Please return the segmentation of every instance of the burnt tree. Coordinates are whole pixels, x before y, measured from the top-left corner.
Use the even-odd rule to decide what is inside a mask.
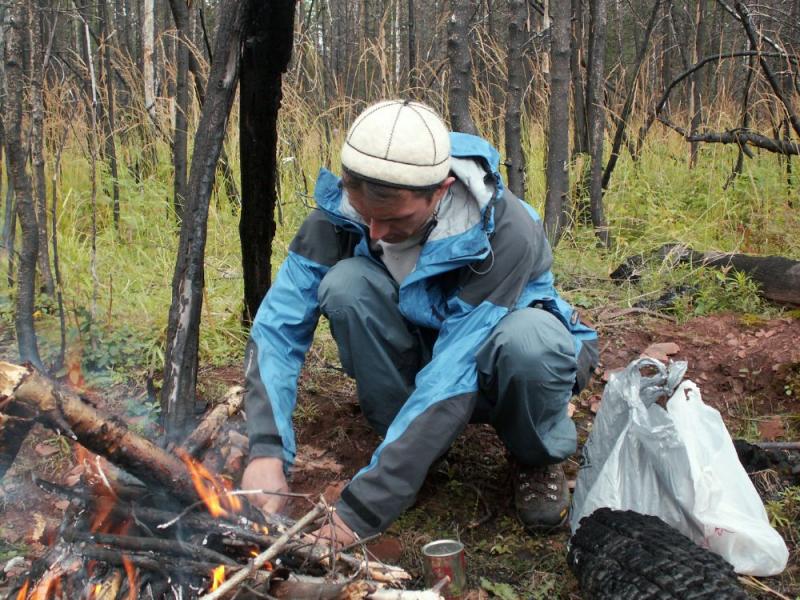
[[[31,180],[26,168],[26,154],[23,143],[23,115],[24,83],[29,77],[24,68],[29,24],[27,0],[16,0],[11,7],[10,16],[7,20],[8,26],[5,50],[5,69],[7,94],[4,118],[5,141],[9,165],[9,173],[16,200],[16,210],[21,228],[22,239],[19,263],[15,312],[15,326],[20,358],[23,362],[27,361],[42,369],[43,367],[38,350],[33,318],[35,295],[36,264],[38,255],[39,235],[35,208],[33,200]]]
[[[550,5],[551,17],[550,55],[551,59],[548,134],[548,146],[546,170],[547,189],[545,207],[544,226],[551,244],[556,245],[567,222],[566,204],[569,187],[569,174],[568,170],[569,154],[569,103],[570,81],[570,17],[571,7],[565,2],[555,2]]]
[[[169,313],[164,378],[161,400],[162,413],[168,438],[175,439],[184,433],[193,411],[197,375],[199,334],[204,282],[204,260],[209,202],[214,182],[214,177],[238,80],[240,49],[250,4],[234,0],[225,0],[220,8],[221,19],[218,28],[207,92],[195,140],[188,186],[188,196],[181,226],[180,241],[172,284],[172,301]]]
[[[103,112],[102,124],[103,128],[105,154],[109,162],[111,179],[113,210],[113,220],[115,228],[119,232],[120,210],[120,197],[117,154],[114,134],[116,121],[115,112],[114,72],[112,68],[110,39],[113,34],[110,30],[110,20],[105,0],[99,3],[100,13],[101,57],[100,65],[101,69],[101,79],[104,85],[106,94],[106,102]]]
[[[448,101],[448,109],[452,130],[472,134],[477,134],[477,130],[469,112],[469,104],[472,91],[472,66],[468,38],[469,25],[468,18],[474,12],[471,8],[472,0],[450,0],[450,15],[448,23],[447,50],[448,60],[450,67],[450,79]]]
[[[606,0],[591,0],[591,21],[588,84],[588,106],[591,160],[590,183],[589,187],[591,220],[596,234],[604,246],[610,247],[610,237],[606,223],[603,204],[602,169],[605,123],[604,94],[606,38],[607,10]]]
[[[175,48],[176,62],[176,70],[175,119],[173,139],[174,195],[174,209],[179,219],[183,218],[188,193],[187,172],[188,128],[189,91],[188,83],[189,61],[190,19],[189,10],[186,0],[170,0],[172,13],[178,32],[178,41]]]
[[[282,76],[288,66],[292,50],[295,0],[281,0],[264,4],[255,9],[248,24],[241,64],[240,101],[240,138],[242,205],[239,229],[241,242],[244,283],[244,301],[243,320],[245,324],[251,323],[261,302],[271,283],[271,245],[275,232],[275,219],[277,168],[277,119],[282,97]]]
[[[585,57],[583,49],[584,32],[583,23],[583,9],[582,0],[572,0],[571,4],[572,14],[570,65],[572,84],[572,93],[574,118],[573,137],[573,156],[588,153],[589,144],[588,137],[585,81],[582,72],[582,64]]]
[[[508,87],[505,100],[506,117],[505,122],[505,141],[507,176],[507,186],[516,195],[521,198],[525,198],[525,158],[522,145],[522,121],[521,112],[525,86],[524,66],[525,25],[527,18],[527,4],[521,0],[509,0],[510,17],[508,31],[507,61],[508,71]]]
[[[30,47],[30,95],[31,111],[30,148],[33,177],[33,187],[39,236],[38,259],[39,270],[41,277],[41,291],[52,297],[55,292],[47,241],[48,237],[44,143],[44,101],[43,92],[45,61],[44,55],[43,10],[39,1],[29,3],[29,12],[30,26],[28,30]]]

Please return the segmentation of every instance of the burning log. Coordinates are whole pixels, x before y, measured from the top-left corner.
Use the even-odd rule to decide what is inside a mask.
[[[330,517],[330,508],[322,502],[297,522],[273,515],[265,516],[249,507],[246,498],[253,490],[236,490],[195,460],[220,430],[226,418],[241,408],[242,390],[232,389],[189,439],[188,450],[177,448],[171,454],[130,430],[121,420],[105,415],[75,392],[61,387],[29,367],[0,362],[0,425],[40,422],[67,435],[111,462],[103,463],[99,456],[83,458],[83,485],[74,488],[38,480],[38,486],[71,499],[55,544],[8,597],[12,600],[82,598],[97,600],[101,598],[200,598],[212,600],[255,588],[241,597],[261,597],[268,592],[296,598],[300,585],[313,588],[311,598],[355,597],[379,600],[419,600],[440,597],[436,591],[416,592],[388,589],[412,579],[404,570],[344,552],[333,552],[305,531],[320,526],[319,518]],[[299,582],[296,572],[284,577],[285,568],[272,569],[273,560],[277,565],[296,565],[315,575],[327,573],[327,578]],[[131,485],[120,475],[130,473],[146,485]],[[351,578],[331,576],[336,567]],[[114,465],[124,469],[113,475]]]
[[[30,420],[39,420],[48,426],[67,435],[95,453],[101,454],[145,482],[164,487],[181,500],[190,503],[198,499],[185,464],[146,439],[129,430],[123,422],[113,417],[103,415],[74,392],[58,385],[32,368],[0,362],[0,409],[8,414]]]

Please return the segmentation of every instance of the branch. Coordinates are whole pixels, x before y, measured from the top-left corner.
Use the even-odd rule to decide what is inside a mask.
[[[289,542],[291,538],[306,526],[314,521],[325,512],[325,507],[318,503],[315,507],[299,520],[266,550],[253,559],[253,561],[234,575],[213,592],[201,597],[200,600],[217,600],[223,597],[237,585],[249,577],[254,571],[256,572],[268,561],[275,557],[283,548]]]
[[[677,132],[689,142],[702,142],[732,144],[736,144],[740,147],[747,144],[776,153],[787,155],[800,155],[800,144],[786,140],[775,139],[742,129],[734,129],[724,132],[705,132],[693,135],[664,117],[659,115],[658,119],[661,123]]]
[[[773,91],[783,105],[788,114],[792,126],[798,136],[800,136],[800,118],[794,113],[791,102],[785,95],[778,82],[772,70],[765,59],[763,54],[759,52],[758,56],[760,64],[764,72]],[[735,6],[737,11],[742,17],[741,21],[754,48],[758,46],[756,35],[750,15],[749,11],[743,2],[737,0]]]
[[[765,41],[777,51],[781,53],[785,53],[785,50],[778,44],[768,36],[759,31],[759,37]],[[718,4],[719,4],[730,14],[736,19],[744,24],[742,18],[732,7],[722,0],[717,0]]]
[[[749,144],[775,153],[787,155],[800,155],[800,144],[786,140],[776,139],[770,138],[756,133],[741,129],[734,129],[723,132],[705,132],[693,135],[685,136],[688,142],[705,142],[729,144],[736,144],[741,147],[745,144]]]
[[[749,50],[745,51],[741,51],[717,54],[708,56],[702,59],[677,76],[666,88],[654,109],[649,113],[645,122],[641,127],[639,133],[637,154],[640,154],[643,145],[644,139],[652,124],[657,118],[661,121],[660,115],[662,111],[667,103],[671,91],[682,81],[707,64],[711,62],[740,57],[751,56],[776,57],[784,58],[793,62],[798,62],[797,57],[791,56],[783,52],[771,53],[760,53],[754,50]],[[672,125],[664,123],[671,127]]]

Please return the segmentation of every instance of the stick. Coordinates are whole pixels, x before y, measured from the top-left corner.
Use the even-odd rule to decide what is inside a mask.
[[[800,450],[800,440],[795,442],[756,442],[755,445],[763,449],[768,450]]]
[[[160,553],[168,557],[179,555],[196,560],[228,565],[237,565],[236,561],[225,555],[210,549],[177,540],[97,533],[88,533],[71,528],[67,528],[61,536],[66,542],[87,542],[107,546],[111,546],[116,549],[146,552],[150,551]]]
[[[216,405],[181,445],[192,457],[199,458],[206,449],[213,441],[224,423],[231,417],[240,411],[244,401],[244,389],[240,386],[234,386],[229,389],[220,403]]]
[[[251,575],[254,571],[259,569],[268,561],[275,557],[295,534],[314,521],[325,512],[325,507],[318,503],[314,508],[298,521],[266,550],[253,559],[248,565],[226,581],[215,591],[199,598],[199,600],[217,600],[221,598],[228,592]]]

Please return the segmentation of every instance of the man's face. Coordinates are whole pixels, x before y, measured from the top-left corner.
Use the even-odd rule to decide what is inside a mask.
[[[348,190],[348,197],[351,204],[368,226],[370,237],[373,241],[381,240],[388,243],[399,243],[421,232],[427,224],[454,178],[448,177],[430,198],[413,190],[398,190],[397,196],[387,199],[373,200],[362,192],[355,190]]]

